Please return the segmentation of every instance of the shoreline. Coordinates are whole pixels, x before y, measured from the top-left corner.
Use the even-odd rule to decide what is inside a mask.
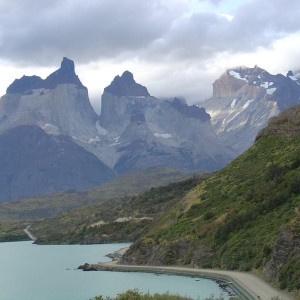
[[[165,274],[185,276],[204,278],[210,279],[216,281],[222,281],[242,299],[247,300],[259,299],[264,300],[270,300],[273,298],[280,300],[291,300],[292,298],[285,293],[274,288],[262,279],[253,274],[244,272],[209,269],[200,269],[178,266],[159,266],[137,265],[124,265],[119,263],[120,257],[125,253],[128,248],[123,248],[113,253],[106,255],[113,260],[109,262],[101,262],[94,264],[85,263],[77,268],[86,271],[105,271],[128,272],[139,272],[161,274]]]

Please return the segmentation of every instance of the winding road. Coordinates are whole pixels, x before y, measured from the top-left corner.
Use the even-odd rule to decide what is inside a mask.
[[[122,271],[162,273],[191,276],[198,276],[213,279],[219,279],[228,283],[232,288],[242,299],[249,300],[257,299],[266,300],[276,299],[285,300],[291,300],[291,297],[283,292],[277,290],[260,278],[250,273],[242,272],[220,270],[208,269],[201,269],[172,266],[155,266],[133,265],[122,265],[115,261],[102,263],[98,263],[99,270],[104,269],[112,271]]]

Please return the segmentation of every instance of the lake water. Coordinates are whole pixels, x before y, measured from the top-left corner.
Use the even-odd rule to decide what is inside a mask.
[[[219,296],[222,292],[217,283],[210,280],[168,275],[158,275],[146,273],[133,273],[111,272],[84,272],[76,268],[86,262],[92,263],[109,260],[105,255],[127,246],[127,244],[83,245],[34,245],[30,242],[15,242],[13,243],[0,243],[0,300],[87,300],[95,295],[114,296],[119,293],[127,290],[136,288],[143,292],[167,292],[190,296],[194,299],[204,299],[212,294]],[[225,299],[230,298],[225,294]]]

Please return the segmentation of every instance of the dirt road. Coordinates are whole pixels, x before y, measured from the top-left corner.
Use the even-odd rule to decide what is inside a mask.
[[[220,279],[225,281],[231,285],[232,287],[242,299],[248,300],[256,299],[269,300],[273,299],[288,300],[292,299],[288,295],[275,289],[260,278],[252,274],[243,272],[230,271],[207,269],[203,269],[169,266],[145,266],[123,265],[119,264],[116,262],[110,262],[106,263],[101,263],[98,265],[113,271],[126,271],[143,272],[164,273],[182,275],[199,276],[214,279]]]
[[[25,228],[24,231],[31,240],[36,241],[37,238],[29,231],[30,226],[29,226]]]

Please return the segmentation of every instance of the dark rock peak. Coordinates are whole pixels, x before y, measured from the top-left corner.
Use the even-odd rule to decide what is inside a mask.
[[[130,121],[133,122],[145,122],[145,116],[143,112],[139,110],[136,110],[132,112],[130,117]]]
[[[135,82],[132,72],[126,71],[122,74],[121,78],[120,76],[116,76],[109,86],[104,89],[105,92],[115,95],[120,96],[135,96],[139,97],[143,96],[146,97],[151,95],[148,92],[147,88]]]
[[[37,76],[24,76],[20,79],[16,79],[7,89],[7,94],[20,94],[24,93],[33,89],[37,89],[42,88],[51,89],[55,88],[59,84],[72,83],[82,88],[85,88],[80,81],[78,77],[75,72],[74,62],[68,58],[64,57],[62,61],[60,69],[54,72],[50,75],[44,80]]]
[[[210,120],[210,116],[205,110],[203,107],[195,106],[197,105],[188,106],[188,105],[183,103],[182,100],[178,99],[179,98],[174,98],[174,99],[171,103],[170,101],[171,106],[181,113],[190,118],[193,118],[201,120],[203,122]]]
[[[69,83],[70,84],[75,84],[79,86],[84,88],[78,77],[75,73],[75,69],[74,62],[68,58],[64,57],[62,62],[61,65],[60,69],[59,69],[48,76],[44,81],[45,88],[51,89],[56,87],[56,85]]]
[[[14,80],[14,82],[7,88],[6,93],[9,94],[20,94],[30,90],[35,89],[42,88],[43,86],[43,81],[40,77],[33,75],[35,76],[25,76],[25,74],[22,78]]]
[[[289,70],[286,76],[288,77],[293,76],[294,76],[294,75],[293,71]]]

